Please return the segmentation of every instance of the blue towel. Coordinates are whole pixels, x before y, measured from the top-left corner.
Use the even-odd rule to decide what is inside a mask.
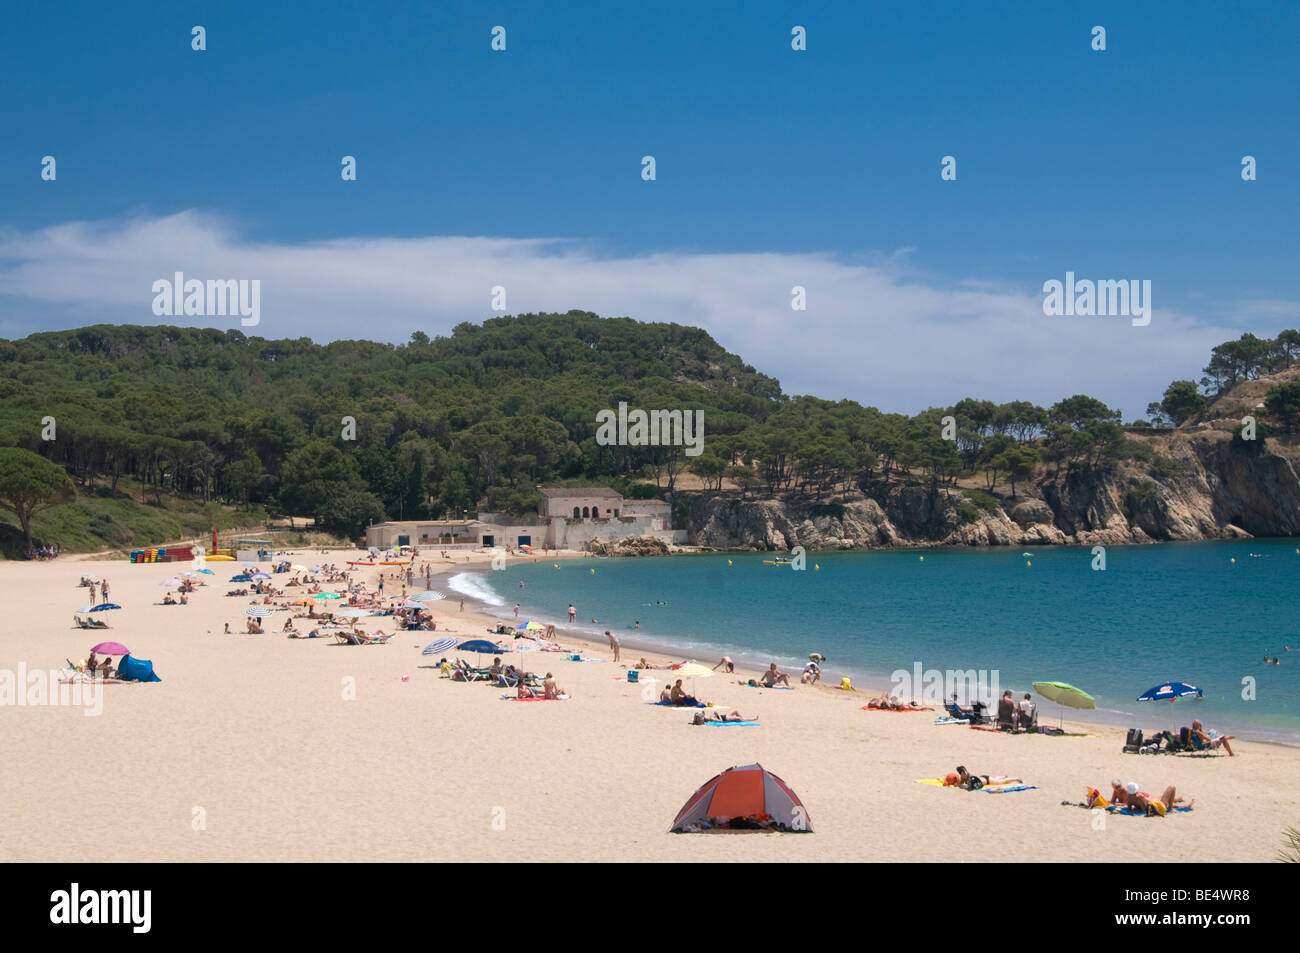
[[[1035,785],[1019,785],[996,787],[984,787],[980,789],[987,793],[1011,793],[1020,791],[1037,789]]]
[[[750,721],[707,721],[702,724],[716,726],[732,725],[735,726],[759,726],[760,722]]]

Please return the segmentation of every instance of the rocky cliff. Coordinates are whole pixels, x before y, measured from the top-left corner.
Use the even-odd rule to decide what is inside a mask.
[[[1292,438],[1245,443],[1232,438],[1230,422],[1219,421],[1149,438],[1158,453],[1160,465],[1117,465],[1069,470],[1017,487],[1017,497],[964,494],[960,488],[935,488],[925,485],[882,484],[857,498],[826,504],[741,500],[699,493],[686,499],[689,516],[685,524],[694,545],[720,549],[786,550],[797,546],[817,550],[946,545],[1001,546],[1118,544],[1156,541],[1300,535],[1300,479],[1296,464],[1300,449]]]

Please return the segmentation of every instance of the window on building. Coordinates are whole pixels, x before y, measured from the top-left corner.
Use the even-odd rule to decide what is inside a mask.
[[[576,505],[573,509],[573,518],[577,519],[580,518],[580,509]]]
[[[582,515],[584,519],[590,516],[590,507],[582,507]]]

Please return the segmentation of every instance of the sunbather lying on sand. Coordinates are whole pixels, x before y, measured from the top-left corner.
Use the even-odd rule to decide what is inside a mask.
[[[958,766],[955,771],[945,775],[944,786],[959,786],[969,790],[975,790],[989,785],[1012,784],[1018,784],[1023,783],[1022,779],[1005,776],[976,775],[968,772],[964,766]]]
[[[757,717],[746,717],[736,710],[726,711],[715,708],[698,709],[693,717],[692,724],[699,725],[709,722],[729,722],[758,721]]]
[[[866,708],[897,710],[926,710],[921,706],[917,705],[914,699],[906,703],[896,696],[883,695],[868,701]]]
[[[1184,803],[1184,799],[1177,797],[1175,786],[1169,785],[1158,799],[1151,798],[1136,782],[1132,781],[1122,784],[1117,780],[1112,780],[1112,796],[1108,805],[1096,789],[1088,788],[1088,797],[1085,803],[1087,807],[1102,806],[1126,807],[1149,815],[1154,814],[1163,816],[1176,805]],[[1191,807],[1191,801],[1186,801],[1185,806]]]

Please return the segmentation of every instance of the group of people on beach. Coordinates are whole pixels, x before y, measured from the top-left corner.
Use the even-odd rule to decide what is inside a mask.
[[[1157,799],[1142,790],[1136,781],[1123,782],[1112,779],[1112,792],[1110,798],[1105,798],[1096,788],[1089,788],[1084,804],[1088,808],[1107,808],[1112,807],[1129,809],[1145,815],[1165,816],[1169,811],[1177,806],[1191,807],[1193,803],[1177,796],[1175,785],[1169,785]]]
[[[27,560],[43,561],[55,558],[62,554],[61,543],[59,543],[32,547],[27,550],[26,556]]]

